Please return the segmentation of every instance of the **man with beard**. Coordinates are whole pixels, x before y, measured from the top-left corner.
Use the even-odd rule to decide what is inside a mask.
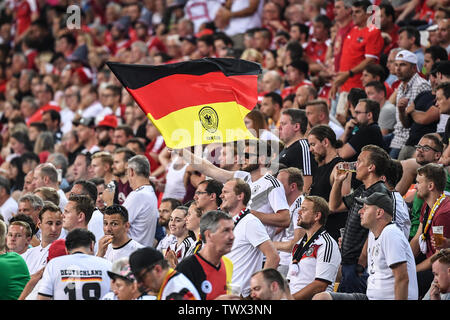
[[[105,208],[103,212],[103,217],[104,225],[103,223],[104,236],[98,240],[98,247],[97,256],[103,257],[112,263],[117,260],[124,257],[129,257],[130,254],[136,250],[144,246],[132,239],[127,234],[130,227],[128,219],[128,212],[126,208],[120,205],[113,205]]]
[[[421,166],[423,166],[429,163],[438,163],[443,151],[443,144],[437,134],[430,133],[423,136],[415,147],[416,149],[415,156],[416,157],[401,161],[401,163],[403,170],[403,174],[401,179],[396,186],[396,190],[402,195],[406,195],[406,194],[411,186],[415,182],[417,174],[417,169]],[[419,225],[420,211],[424,201],[418,197],[415,191],[413,200],[412,198],[407,196],[405,201],[411,203],[412,201],[411,216],[411,225],[409,237],[410,239],[415,236]],[[450,182],[446,184],[450,186]]]
[[[251,213],[261,220],[265,226],[272,240],[275,235],[278,228],[285,228],[289,226],[290,222],[289,206],[287,202],[283,187],[279,181],[268,172],[268,167],[271,161],[272,151],[272,147],[265,141],[259,140],[257,141],[250,141],[245,147],[243,155],[245,159],[238,159],[243,162],[241,170],[233,171],[224,170],[216,166],[209,161],[192,154],[188,149],[180,150],[180,153],[187,162],[196,170],[220,182],[224,183],[233,178],[240,178],[250,185],[251,191],[251,201],[250,205]]]
[[[307,130],[308,120],[304,110],[292,109],[287,109],[282,111],[282,114],[280,119],[279,134],[280,139],[285,145],[284,149],[280,152],[279,158],[279,162],[287,167],[294,167],[298,168],[302,171],[304,179],[303,193],[308,193],[312,182],[312,177],[315,172],[317,165],[310,153],[308,142],[305,136]]]
[[[341,262],[341,256],[338,245],[334,239],[330,236],[324,228],[329,212],[328,204],[323,198],[315,196],[305,196],[299,212],[298,225],[306,230],[306,235],[294,247],[290,266],[287,278],[289,281],[290,290],[292,295],[295,300],[310,300],[317,293],[325,291],[331,292],[333,289],[339,266]]]
[[[171,235],[168,226],[170,219],[171,214],[173,210],[183,204],[179,200],[171,198],[165,198],[161,200],[159,208],[159,213],[158,224],[165,230],[166,236],[162,239],[160,241],[156,247],[157,250],[161,252],[165,255],[165,251],[171,244],[176,242],[175,236]]]
[[[341,147],[343,143],[339,140],[336,140],[335,132],[327,125],[317,125],[311,129],[308,135],[308,141],[310,146],[310,150],[314,157],[318,165],[315,175],[313,177],[313,181],[309,195],[319,196],[328,201],[333,183],[334,183],[334,176],[333,171],[337,164],[344,161],[337,153],[337,149]],[[328,233],[336,240],[340,237],[339,229],[344,227],[347,216],[347,211],[342,212],[331,212],[327,220],[325,227]],[[343,190],[342,193],[346,194],[350,192],[350,190]],[[347,184],[342,185],[347,187]]]
[[[119,148],[114,151],[113,157],[113,163],[112,167],[113,171],[113,175],[117,177],[117,180],[115,180],[115,187],[118,198],[118,204],[123,204],[125,200],[128,195],[132,190],[129,183],[127,174],[127,164],[128,160],[135,156],[134,152],[127,148]],[[108,206],[113,205],[113,198],[110,191],[104,190],[103,197]]]
[[[114,115],[106,115],[103,119],[103,120],[99,122],[95,129],[97,139],[99,147],[103,149],[109,144],[111,144],[113,139],[114,131],[117,126],[117,117]]]
[[[435,253],[446,245],[450,236],[450,198],[445,195],[444,191],[446,183],[446,173],[443,167],[434,163],[429,163],[417,169],[416,186],[417,196],[424,201],[420,214],[420,223],[415,236],[410,242],[411,247],[416,258],[421,252],[427,256],[425,260],[417,264],[416,268],[419,287],[419,296],[421,297],[426,293],[430,286],[433,279],[431,258]],[[443,226],[444,243],[438,246],[434,239],[434,226]]]
[[[274,269],[264,269],[254,273],[251,278],[251,296],[252,300],[292,300],[288,285],[281,273]]]
[[[401,82],[397,90],[396,101],[397,110],[396,111],[396,123],[394,127],[393,138],[390,144],[390,156],[395,159],[403,160],[402,155],[400,155],[400,151],[404,146],[409,137],[410,129],[404,127],[400,117],[401,113],[405,113],[408,106],[415,100],[419,93],[431,90],[429,82],[422,78],[417,71],[417,58],[415,54],[407,50],[402,50],[395,56],[395,72],[398,78]]]
[[[355,118],[348,121],[345,126],[345,130],[341,137],[342,142],[345,144],[340,148],[338,150],[339,155],[344,159],[350,161],[356,161],[359,154],[364,146],[369,144],[376,145],[384,149],[384,142],[381,130],[377,123],[380,111],[380,106],[378,102],[370,99],[360,99],[355,108]],[[357,128],[355,133],[355,127]]]

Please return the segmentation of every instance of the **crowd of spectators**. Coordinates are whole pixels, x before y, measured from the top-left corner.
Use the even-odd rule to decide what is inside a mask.
[[[65,298],[62,289],[72,299],[76,294],[63,288],[50,288],[51,272],[60,267],[60,255],[81,253],[100,257],[89,260],[110,275],[93,298],[118,299],[190,298],[303,299],[449,299],[448,275],[450,238],[450,211],[448,207],[450,152],[450,13],[448,0],[379,1],[321,0],[92,0],[78,1],[48,0],[4,0],[0,5],[0,217],[6,229],[0,232],[0,262],[23,276],[11,289],[0,290],[0,298],[17,299]],[[106,62],[149,65],[162,65],[204,58],[239,58],[260,64],[263,72],[258,78],[257,106],[245,117],[245,125],[258,138],[259,144],[202,145],[201,155],[169,150],[159,132],[107,66]],[[226,291],[211,286],[205,261],[214,261]],[[149,281],[147,274],[156,261],[155,282]],[[437,244],[434,234],[443,225],[443,241]],[[231,217],[235,224],[234,236],[227,226]],[[238,295],[232,295],[231,283],[239,285]],[[14,271],[2,272],[1,278],[13,277]],[[175,269],[184,277],[172,278]],[[222,227],[224,236],[214,236]],[[230,260],[235,267],[230,278]],[[27,266],[13,254],[20,254]]]

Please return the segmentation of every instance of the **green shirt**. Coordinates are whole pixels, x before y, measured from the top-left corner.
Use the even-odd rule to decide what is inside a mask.
[[[30,275],[26,263],[22,257],[15,252],[8,252],[4,254],[0,254],[0,300],[17,300],[22,292],[24,287],[30,279]]]

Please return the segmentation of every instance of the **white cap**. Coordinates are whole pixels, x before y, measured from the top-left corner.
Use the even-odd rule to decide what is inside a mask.
[[[436,31],[438,29],[438,25],[436,24],[430,26],[425,30],[428,31]]]
[[[418,60],[416,55],[413,53],[407,50],[400,50],[402,51],[398,52],[395,58],[395,60],[405,61],[406,62],[414,64],[417,64]]]

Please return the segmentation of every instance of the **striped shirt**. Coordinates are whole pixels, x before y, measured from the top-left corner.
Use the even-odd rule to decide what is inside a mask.
[[[169,248],[173,251],[174,251],[177,258],[178,262],[180,262],[185,258],[188,256],[189,249],[190,247],[195,245],[195,239],[190,236],[187,236],[179,245],[177,242],[170,244]]]
[[[399,100],[402,98],[408,98],[409,100],[408,105],[412,103],[419,93],[431,90],[431,86],[429,82],[421,77],[416,73],[408,82],[406,85],[402,82],[398,88],[396,100],[396,105],[398,105]],[[404,128],[401,122],[399,112],[397,107],[396,110],[396,123],[394,127],[394,137],[389,147],[399,149],[404,146],[409,136],[410,128]]]
[[[279,162],[289,167],[296,167],[303,171],[303,175],[310,176],[314,173],[317,167],[317,164],[311,154],[309,148],[309,142],[305,139],[300,139],[288,147],[283,149],[280,153],[279,158]]]
[[[341,248],[342,252],[342,264],[349,264],[347,265],[357,264],[363,247],[368,235],[368,229],[362,227],[359,212],[363,205],[358,203],[354,198],[366,197],[375,192],[380,192],[388,194],[390,197],[392,196],[386,187],[383,181],[378,181],[366,189],[363,183],[352,193],[344,197],[343,198],[344,203],[349,210],[345,228],[345,232],[342,240],[342,244]]]
[[[341,256],[338,245],[334,239],[324,230],[311,244],[307,250],[306,250],[298,263],[291,262],[289,266],[289,271],[287,277],[289,281],[290,291],[293,294],[301,290],[315,280],[318,279],[326,281],[328,284],[326,291],[330,292],[333,291],[334,284],[341,261]],[[292,252],[294,253],[299,245],[306,242],[305,237],[295,245]]]

